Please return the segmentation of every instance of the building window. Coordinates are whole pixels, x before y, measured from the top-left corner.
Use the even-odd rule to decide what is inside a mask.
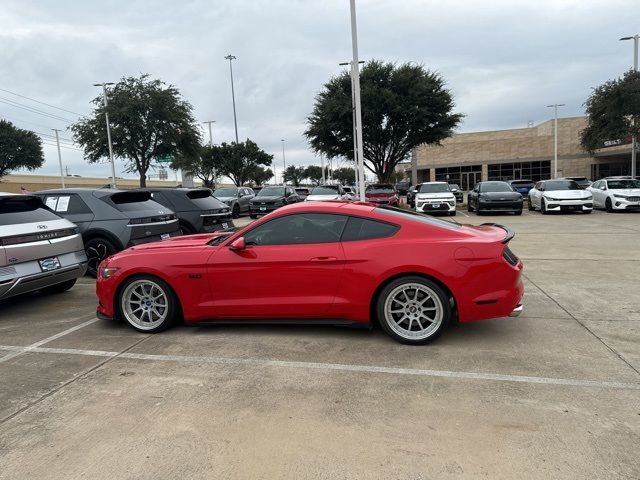
[[[522,162],[512,163],[492,164],[488,165],[488,181],[503,181],[524,179],[531,180],[535,182],[550,178],[550,161],[534,161],[532,162]]]
[[[476,183],[481,182],[481,165],[471,165],[469,166],[448,167],[442,168],[436,168],[435,180],[459,185],[463,191],[472,190]]]
[[[595,180],[609,176],[624,176],[630,174],[630,169],[628,163],[604,163],[600,164],[591,164],[591,179]]]

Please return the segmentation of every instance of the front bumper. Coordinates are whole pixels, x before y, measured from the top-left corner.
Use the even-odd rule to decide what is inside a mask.
[[[610,197],[612,204],[612,208],[619,210],[628,210],[632,211],[636,210],[640,211],[640,200],[629,200],[628,198],[624,198]],[[636,196],[631,198],[637,198]]]
[[[523,209],[523,201],[497,201],[489,202],[483,201],[485,202],[479,202],[478,206],[478,210],[486,211],[489,210],[497,212],[508,212],[519,211]]]
[[[591,211],[593,208],[593,204],[592,200],[584,201],[586,200],[553,200],[545,199],[546,205],[546,210],[552,212],[574,212]]]
[[[448,213],[456,211],[456,203],[455,198],[454,200],[434,201],[430,200],[426,201],[422,200],[417,200],[415,204],[416,212],[429,213]]]
[[[509,315],[509,317],[519,317],[523,311],[523,305],[521,304],[517,306],[513,309],[513,310]]]
[[[250,214],[255,215],[265,215],[274,211],[283,206],[284,205],[251,205],[250,208]]]

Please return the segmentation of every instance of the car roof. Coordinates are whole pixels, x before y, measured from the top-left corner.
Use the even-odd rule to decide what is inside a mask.
[[[368,202],[353,202],[342,200],[331,200],[329,201],[310,201],[295,203],[282,207],[277,210],[279,212],[287,212],[291,213],[296,212],[323,212],[330,213],[353,214],[365,214],[370,212],[379,206]]]
[[[83,193],[92,194],[97,197],[109,196],[115,193],[126,192],[131,190],[116,189],[108,188],[67,188],[63,189],[57,189],[41,190],[34,193],[39,194],[53,194],[76,193]]]
[[[438,181],[436,182],[423,182],[420,184],[419,185],[436,184],[441,184],[448,185],[448,182]]]

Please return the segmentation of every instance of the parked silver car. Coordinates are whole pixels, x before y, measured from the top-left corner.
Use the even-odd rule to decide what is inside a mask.
[[[82,239],[78,228],[71,222],[58,216],[43,204],[37,196],[0,193],[0,300],[25,293],[39,290],[45,293],[59,293],[70,289],[79,277],[83,276],[87,268],[87,260]]]

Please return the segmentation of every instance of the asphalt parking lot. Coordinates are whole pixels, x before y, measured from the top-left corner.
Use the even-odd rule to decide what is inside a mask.
[[[432,345],[417,348],[397,344],[376,328],[372,332],[329,327],[251,326],[181,327],[154,336],[138,333],[122,324],[95,320],[94,281],[86,277],[68,293],[55,296],[32,295],[0,305],[0,479],[103,479],[306,478],[437,479],[447,478],[532,479],[639,479],[640,471],[640,214],[543,215],[525,211],[522,216],[475,216],[461,212],[454,218],[461,223],[497,222],[509,225],[518,233],[510,248],[525,261],[525,309],[522,316],[454,326]]]

